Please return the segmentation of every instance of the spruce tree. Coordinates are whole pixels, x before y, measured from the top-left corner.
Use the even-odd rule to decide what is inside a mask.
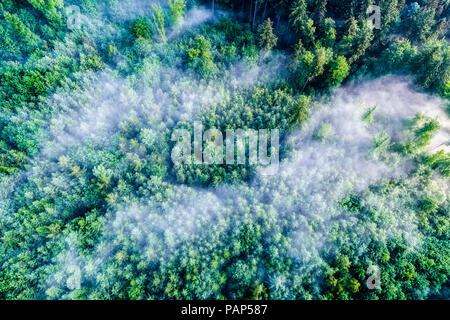
[[[276,44],[277,42],[277,37],[274,35],[273,30],[273,24],[269,17],[259,26],[258,35],[259,33],[259,45],[261,48],[263,52],[262,58],[264,58]]]
[[[313,25],[313,20],[309,18],[309,14],[307,10],[307,4],[305,0],[296,0],[291,7],[290,22],[295,31],[302,40],[304,44],[311,46],[314,44],[314,38],[315,28]]]

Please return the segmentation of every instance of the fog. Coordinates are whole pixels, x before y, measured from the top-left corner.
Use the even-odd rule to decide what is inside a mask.
[[[250,180],[234,185],[223,183],[211,188],[179,184],[171,172],[165,181],[153,175],[145,187],[148,197],[135,198],[133,194],[118,202],[104,203],[98,240],[87,249],[81,247],[77,233],[64,231],[58,238],[60,253],[40,270],[46,279],[38,284],[44,298],[72,299],[81,288],[96,287],[101,292],[111,294],[111,266],[119,265],[135,253],[144,265],[155,265],[162,271],[194,252],[208,258],[220,249],[235,245],[232,236],[246,226],[259,223],[267,229],[261,235],[267,255],[275,258],[285,256],[292,260],[292,277],[307,278],[319,282],[324,273],[327,257],[337,255],[341,242],[358,243],[357,254],[363,256],[371,242],[403,237],[410,252],[423,250],[423,236],[418,229],[417,215],[411,205],[416,199],[403,187],[393,186],[383,195],[371,191],[369,187],[383,187],[392,180],[407,181],[409,189],[425,196],[420,180],[411,176],[414,167],[412,160],[396,152],[388,153],[375,147],[375,139],[388,135],[390,142],[406,143],[412,137],[404,122],[420,112],[439,121],[442,126],[429,145],[422,152],[448,150],[450,125],[443,100],[417,90],[411,77],[386,76],[376,79],[357,79],[336,90],[326,97],[318,97],[311,105],[311,116],[307,122],[287,133],[282,142],[287,151],[275,175],[265,175],[266,168],[258,168]],[[201,118],[213,106],[228,101],[231,92],[255,86],[269,86],[278,76],[287,59],[284,55],[274,53],[260,65],[247,61],[235,61],[225,70],[220,70],[224,80],[201,80],[178,61],[173,68],[165,67],[154,55],[146,54],[138,72],[127,70],[125,56],[119,56],[101,71],[75,73],[77,86],[65,85],[42,102],[53,113],[44,127],[38,153],[31,159],[24,171],[0,180],[0,219],[12,219],[15,213],[11,203],[17,200],[30,205],[37,200],[60,193],[69,194],[78,192],[70,183],[73,175],[66,172],[74,152],[82,153],[86,162],[96,162],[82,148],[99,150],[118,149],[120,132],[128,122],[138,118],[138,134],[148,133],[147,148],[156,145],[180,123],[190,123]],[[151,15],[153,5],[159,1],[118,1],[109,8],[96,8],[97,16],[85,13],[85,29],[103,40],[123,37],[115,24],[125,23],[141,15]],[[167,30],[168,40],[173,40],[192,28],[212,19],[210,10],[192,7],[178,24]],[[448,183],[434,172],[430,189],[441,203],[448,198]],[[345,200],[350,196],[358,196],[364,207],[376,213],[377,217],[372,220],[346,205]],[[258,265],[258,270],[272,287],[280,287],[288,280]],[[53,51],[71,56],[79,54],[74,36],[63,45],[57,44]],[[212,298],[212,285],[206,281],[211,268],[203,266],[201,272],[204,299]],[[289,244],[288,252],[278,252],[275,244],[282,238]],[[35,193],[20,188],[28,182],[40,186]],[[286,288],[281,298],[295,298],[294,288]],[[367,112],[375,107],[372,122],[364,118]],[[65,212],[51,212],[63,222]],[[119,177],[123,172],[119,170],[110,175]],[[51,57],[38,63],[53,63]],[[123,70],[130,71],[131,75],[124,76]],[[95,174],[98,167],[88,169]]]
[[[164,203],[153,203],[144,199],[121,205],[107,214],[102,239],[90,254],[81,256],[75,244],[68,245],[67,250],[59,255],[56,261],[59,273],[50,277],[46,284],[47,288],[65,288],[72,272],[61,275],[75,264],[80,268],[81,284],[97,286],[101,283],[108,265],[117,259],[118,252],[130,245],[139,252],[148,263],[159,263],[163,266],[180,255],[181,251],[193,246],[206,255],[211,255],[217,248],[212,243],[227,239],[228,233],[261,218],[266,219],[272,231],[266,234],[265,242],[270,243],[278,232],[286,232],[292,247],[287,254],[292,257],[300,276],[318,277],[324,264],[323,255],[337,253],[336,232],[347,234],[360,244],[359,253],[363,254],[368,244],[375,239],[382,240],[403,236],[407,241],[410,250],[421,250],[421,236],[417,228],[417,218],[411,206],[412,198],[402,188],[393,188],[386,197],[366,192],[369,186],[408,176],[412,168],[410,160],[399,157],[378,159],[374,154],[374,138],[384,131],[400,141],[407,138],[402,129],[401,122],[421,111],[431,116],[442,116],[442,102],[436,98],[415,91],[409,79],[388,76],[381,79],[358,81],[336,90],[328,102],[317,100],[313,106],[311,118],[302,128],[290,133],[286,141],[292,151],[282,162],[276,175],[268,176],[257,174],[250,183],[236,186],[221,185],[211,189],[174,185]],[[380,224],[368,223],[363,226],[359,215],[345,209],[340,204],[347,194],[361,194],[367,206],[380,214]],[[433,180],[436,194],[443,199],[447,197],[448,185],[437,175]],[[377,104],[373,124],[363,120],[368,108]],[[325,123],[331,130],[329,135],[318,139],[317,132]],[[420,182],[410,179],[410,189],[420,189]],[[273,274],[266,274],[273,282],[284,281]],[[206,90],[206,103],[213,101]],[[61,298],[70,298],[70,290],[65,293]],[[292,293],[286,292],[286,298],[292,297]],[[199,91],[190,93],[197,96]]]

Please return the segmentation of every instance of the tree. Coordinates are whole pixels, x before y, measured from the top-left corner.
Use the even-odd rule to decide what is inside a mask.
[[[333,126],[329,123],[323,123],[314,133],[313,138],[316,140],[322,142],[320,143],[324,143],[331,138],[334,134],[334,130]]]
[[[398,0],[382,0],[378,5],[380,6],[382,15],[381,22],[381,29],[378,37],[380,41],[383,41],[391,31],[396,25],[400,18],[400,13]]]
[[[435,9],[421,9],[420,11],[412,15],[405,20],[403,27],[405,32],[408,36],[413,42],[423,43],[429,39],[435,34],[433,28],[436,23],[434,19],[435,13]]]
[[[366,21],[363,21],[360,27],[354,18],[352,18],[347,21],[347,31],[345,36],[341,40],[338,46],[339,54],[346,56],[350,65],[359,59],[366,51],[369,47],[374,36],[372,30],[367,25]]]
[[[29,3],[38,10],[41,11],[44,16],[49,20],[53,27],[57,29],[62,28],[64,24],[61,13],[60,14],[59,10],[64,7],[63,0],[49,0],[45,1],[39,0],[28,0]]]
[[[305,49],[301,40],[302,39],[298,39],[298,40],[293,49],[294,49],[294,52],[289,61],[288,69],[292,73],[296,71],[299,65],[300,59],[302,55],[305,51]]]
[[[296,100],[295,100],[291,107],[290,112],[291,112],[291,116],[289,120],[291,126],[293,126],[304,123],[309,117],[310,113],[309,107],[310,101],[310,97],[303,95],[302,95]]]
[[[276,44],[277,42],[277,38],[274,34],[273,31],[272,22],[269,17],[265,22],[260,25],[258,31],[259,41],[259,45],[263,52],[261,59],[265,59],[264,58],[271,50]]]
[[[251,28],[253,31],[255,26],[257,13],[258,7],[258,2],[261,0],[253,0],[254,5],[253,16],[251,26]]]
[[[327,10],[326,8],[328,0],[314,0],[314,19],[316,24],[320,24],[325,18],[325,17]]]
[[[365,20],[366,18],[366,13],[368,8],[372,1],[373,0],[351,0],[351,5],[350,3],[351,11],[351,16],[355,18],[356,20],[361,21]]]
[[[412,71],[418,74],[418,82],[425,88],[429,88],[435,90],[445,85],[450,77],[450,48],[445,41],[433,41],[424,45],[412,62]]]
[[[439,122],[435,119],[428,118],[418,114],[414,120],[414,126],[417,126],[414,131],[415,137],[415,143],[419,148],[428,145],[431,140],[436,132],[440,127]]]
[[[264,9],[262,15],[262,20],[264,21],[266,18],[267,13],[267,9],[269,1],[270,0],[265,0]]]
[[[4,11],[3,14],[6,21],[10,24],[17,34],[19,39],[22,40],[25,45],[26,51],[29,53],[37,48],[42,44],[42,40],[34,33],[21,21],[17,15]]]
[[[164,44],[165,42],[166,44],[167,40],[165,29],[165,23],[164,14],[161,6],[159,5],[153,5],[153,12],[152,16],[155,27],[157,30]]]
[[[383,74],[389,72],[409,72],[412,63],[416,57],[417,53],[417,49],[415,46],[411,46],[411,43],[407,40],[398,40],[393,43],[381,53],[380,60],[384,63],[381,63],[375,66],[376,70],[379,74]]]
[[[331,48],[334,46],[336,38],[336,33],[335,24],[334,20],[330,18],[327,18],[321,22],[319,28],[319,36],[322,46],[326,47]]]
[[[352,50],[353,42],[358,30],[358,25],[357,20],[352,17],[345,22],[346,26],[346,31],[344,35],[338,44],[337,48],[340,54],[345,56],[349,56],[351,54]]]
[[[441,86],[440,91],[442,92],[440,92],[443,97],[449,99],[450,101],[450,80],[448,80],[445,84]]]
[[[313,25],[313,20],[309,18],[309,14],[307,10],[307,5],[306,0],[295,0],[291,7],[291,10],[289,18],[292,26],[304,44],[312,46],[314,42],[314,38],[315,28]]]
[[[171,15],[172,23],[173,24],[178,23],[179,19],[183,17],[185,8],[186,6],[186,0],[173,0],[169,0],[169,6]],[[214,10],[214,2],[213,4],[213,12]]]
[[[294,76],[299,87],[301,92],[303,92],[308,83],[324,73],[325,67],[328,62],[329,58],[329,53],[326,49],[322,47],[318,47],[313,52],[307,51],[300,57],[300,61]]]
[[[195,39],[191,39],[190,43],[190,47],[187,51],[186,59],[188,65],[198,72],[202,76],[207,78],[212,76],[218,71],[217,67],[214,63],[214,60],[211,51],[211,44],[204,36],[199,35]]]
[[[329,66],[329,71],[327,77],[327,81],[328,85],[332,87],[336,87],[340,85],[345,78],[349,75],[350,67],[347,62],[345,57],[343,56],[337,56],[336,58],[332,60]]]
[[[134,21],[132,25],[131,30],[133,34],[136,38],[140,38],[149,39],[152,37],[153,32],[151,27],[151,23],[148,18],[142,17],[140,17]]]

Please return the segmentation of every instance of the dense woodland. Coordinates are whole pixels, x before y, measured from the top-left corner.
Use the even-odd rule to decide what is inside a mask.
[[[447,299],[449,294],[450,220],[448,129],[450,98],[449,0],[226,0],[206,1],[184,0],[0,0],[0,299]],[[280,129],[281,163],[278,175],[265,176],[257,165],[174,165],[171,159],[174,129],[192,129],[193,121],[202,121],[205,128],[232,129]],[[367,20],[367,7],[373,3],[381,7],[381,29],[375,29]],[[380,269],[380,287],[375,289],[366,286],[369,265]],[[438,135],[446,141],[432,145]]]

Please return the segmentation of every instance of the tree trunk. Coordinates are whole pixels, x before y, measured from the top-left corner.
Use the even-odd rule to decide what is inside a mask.
[[[254,8],[253,17],[252,26],[252,30],[254,30],[255,22],[256,18],[257,8],[258,0],[254,0],[255,5]]]
[[[262,19],[264,21],[266,17],[267,8],[268,4],[268,2],[270,1],[266,0],[265,3],[263,14]]]
[[[258,66],[261,65],[264,60],[268,54],[269,51],[268,51],[264,49],[262,49],[258,58],[258,63],[257,61]]]
[[[305,83],[302,88],[301,91],[302,92],[303,92],[307,85],[309,81],[309,77],[307,77]]]
[[[253,1],[255,0],[251,0],[249,11],[249,22],[250,26],[252,22],[252,17]]]

